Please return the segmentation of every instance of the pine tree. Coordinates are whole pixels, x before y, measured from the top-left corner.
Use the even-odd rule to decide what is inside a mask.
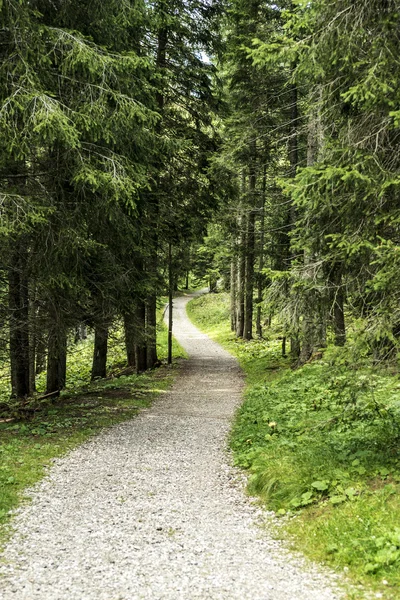
[[[118,308],[120,287],[113,291],[108,285],[106,309],[102,310],[96,298],[99,292],[93,277],[105,244],[110,249],[106,258],[120,271],[114,277],[122,279],[127,269],[126,256],[115,256],[124,244],[131,245],[135,232],[135,212],[140,189],[147,184],[146,167],[156,115],[151,109],[150,62],[134,53],[130,44],[137,43],[134,19],[137,15],[137,6],[123,15],[116,2],[104,3],[98,15],[93,4],[87,14],[70,3],[64,3],[60,11],[51,3],[40,3],[41,14],[29,8],[16,11],[10,2],[1,6],[7,34],[2,65],[5,84],[1,89],[3,105],[1,116],[4,132],[1,151],[1,176],[9,215],[5,250],[9,239],[20,252],[9,253],[12,367],[14,379],[24,372],[25,381],[16,379],[14,385],[17,395],[26,395],[32,387],[26,376],[26,360],[34,340],[29,341],[29,290],[37,289],[48,318],[49,346],[48,391],[58,391],[65,382],[66,333],[81,320],[102,325]],[[121,35],[116,42],[114,25],[118,20]],[[130,226],[109,228],[122,221]],[[22,210],[25,217],[23,223],[17,219]],[[93,39],[100,43],[109,42],[110,46],[98,46]],[[121,230],[127,237],[122,241]],[[24,264],[23,274],[19,264]]]

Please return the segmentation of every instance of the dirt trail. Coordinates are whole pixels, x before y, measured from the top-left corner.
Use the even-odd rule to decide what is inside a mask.
[[[192,325],[186,316],[185,307],[189,297],[175,299],[174,334],[190,355],[172,389],[132,421],[114,427],[57,461],[47,477],[32,492],[33,501],[19,512],[15,522],[18,531],[4,553],[6,561],[1,568],[0,597],[4,600],[137,600],[332,600],[338,598],[333,578],[284,551],[259,525],[262,514],[244,495],[226,454],[226,437],[234,411],[240,402],[243,380],[236,360]]]

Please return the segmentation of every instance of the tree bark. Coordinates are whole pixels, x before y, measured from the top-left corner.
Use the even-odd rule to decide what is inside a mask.
[[[290,354],[293,359],[299,359],[301,347],[298,333],[296,334],[291,336],[290,341]]]
[[[66,332],[63,326],[59,321],[56,315],[51,325],[49,333],[47,371],[47,381],[46,394],[55,392],[59,392],[65,387],[66,381],[66,369],[67,347],[67,337]]]
[[[305,294],[304,311],[302,325],[302,343],[299,360],[300,365],[308,361],[317,345],[323,342],[326,336],[326,320],[323,315],[324,308],[321,299],[315,289],[315,285],[316,271],[314,266],[315,258],[312,254],[305,254],[304,259],[304,276],[310,289],[306,290]],[[311,166],[315,163],[319,150],[321,133],[319,115],[317,111],[315,114],[311,115],[308,127],[307,156],[307,166]]]
[[[168,250],[168,267],[169,287],[168,291],[169,295],[169,301],[168,324],[168,356],[167,361],[168,365],[172,365],[172,341],[173,319],[173,276],[172,253],[172,245],[173,244],[169,243]]]
[[[342,281],[342,270],[339,265],[335,265],[331,274],[331,282],[333,286],[332,302],[333,304],[333,320],[334,342],[336,346],[344,346],[346,342],[346,331],[344,309],[345,294],[344,293]]]
[[[344,312],[344,294],[340,289],[337,293],[334,306],[334,326],[335,342],[334,342],[336,346],[344,346],[346,342],[346,332]]]
[[[243,337],[244,331],[245,309],[245,278],[246,270],[245,253],[246,237],[245,218],[243,214],[241,214],[239,222],[240,236],[239,240],[238,257],[237,287],[237,320],[236,337]]]
[[[298,92],[296,83],[292,83],[290,86],[290,99],[291,103],[290,120],[290,132],[288,154],[290,168],[289,177],[294,178],[296,177],[299,160],[298,155],[298,120],[299,116],[298,111]],[[296,219],[296,215],[294,211],[290,219],[292,224],[294,224]],[[291,68],[292,77],[295,71],[296,64],[294,63]],[[295,211],[295,207],[292,202],[289,209]]]
[[[292,83],[290,87],[291,108],[290,121],[290,133],[288,153],[290,166],[289,176],[292,178],[296,177],[299,162],[298,141],[298,121],[299,117],[298,104],[298,91],[296,83]],[[299,337],[299,325],[297,317],[292,324],[292,331],[290,341],[290,354],[293,359],[299,359],[301,349]],[[290,234],[296,223],[297,217],[296,207],[292,201],[289,206],[288,221],[288,234]],[[289,240],[289,255],[290,265],[293,261],[293,253],[290,247],[290,237]],[[291,73],[293,77],[296,67],[295,61],[291,66]]]
[[[36,346],[36,355],[35,364],[36,366],[35,371],[36,375],[40,374],[45,370],[46,366],[46,349],[47,351],[45,336],[43,333],[38,336]]]
[[[156,339],[157,331],[157,294],[153,293],[147,300],[146,311],[146,336],[147,340],[146,349],[147,356],[146,361],[147,368],[151,368],[155,366],[158,361],[157,350],[157,337]],[[154,269],[157,269],[156,265]]]
[[[259,262],[257,278],[257,301],[256,324],[256,330],[258,338],[262,338],[262,308],[261,304],[263,299],[263,281],[264,255],[265,233],[265,211],[266,189],[266,165],[264,165],[262,183],[261,206],[260,231],[259,258]]]
[[[158,278],[158,233],[157,228],[159,217],[159,212],[158,189],[153,195],[150,218],[151,224],[151,255],[148,264],[149,273],[153,280],[151,283],[155,289],[147,298],[146,307],[146,360],[141,360],[142,365],[146,364],[145,368],[152,368],[158,362],[157,351],[157,290],[156,290]],[[168,30],[167,26],[163,23],[158,32],[157,46],[156,65],[162,74],[167,65],[167,56]],[[159,112],[162,117],[164,112],[165,100],[165,94],[164,87],[162,84],[156,94],[156,100]],[[162,185],[160,177],[158,177],[158,188],[161,189]],[[161,134],[162,126],[161,121],[158,127],[159,132]],[[163,22],[164,20],[164,15],[160,15]]]
[[[236,333],[237,325],[237,258],[235,253],[231,260],[231,266],[230,289],[230,306],[231,326],[231,330]]]
[[[305,364],[309,360],[312,355],[314,347],[315,335],[315,327],[313,311],[313,307],[309,306],[311,307],[306,308],[305,313],[303,317],[302,328],[302,341],[299,359],[299,365]]]
[[[91,377],[92,380],[99,378],[105,378],[107,373],[107,363],[108,341],[108,326],[103,323],[99,324],[96,324],[95,329],[94,350]]]
[[[38,302],[35,308],[35,324],[34,328],[35,344],[35,376],[46,370],[47,347],[48,338],[47,315],[45,315]]]
[[[29,302],[29,322],[30,326],[29,331],[29,395],[33,395],[36,391],[36,350],[37,340],[36,313],[36,309],[35,304],[31,299]]]
[[[87,329],[85,323],[81,323],[77,325],[75,329],[75,333],[74,342],[77,343],[79,342],[87,339]]]
[[[136,306],[135,315],[136,331],[137,331],[135,347],[135,356],[136,372],[139,373],[144,371],[148,368],[147,361],[146,332],[146,309],[144,301],[139,299]]]
[[[135,320],[135,315],[131,312],[126,312],[123,316],[124,323],[125,343],[128,367],[135,367],[136,363],[135,356],[135,341],[136,337]]]
[[[246,253],[245,270],[245,309],[244,324],[243,339],[248,340],[252,340],[253,322],[253,302],[254,280],[255,243],[255,214],[253,210],[250,210],[247,217]]]
[[[168,33],[168,29],[167,24],[163,23],[160,28],[158,32],[157,41],[157,47],[156,66],[162,73],[165,69],[167,65],[167,55]],[[165,95],[164,86],[161,86],[158,90],[156,94],[156,99],[158,108],[160,113],[162,113],[164,109],[165,101]]]
[[[243,339],[247,340],[251,340],[253,336],[253,305],[254,283],[255,246],[255,217],[256,197],[256,145],[254,140],[251,145],[251,149],[252,153],[249,178],[249,189],[250,209],[247,215],[247,224],[245,260],[245,313],[244,322]]]
[[[327,344],[326,338],[327,328],[327,316],[326,303],[324,302],[324,298],[320,297],[317,300],[316,327],[315,348],[318,349],[322,348],[326,348]]]
[[[12,394],[18,398],[28,396],[31,390],[30,379],[30,360],[29,337],[29,303],[28,280],[25,271],[28,258],[26,250],[22,244],[16,243],[14,248],[11,253],[9,275],[9,300],[10,322],[10,349]]]

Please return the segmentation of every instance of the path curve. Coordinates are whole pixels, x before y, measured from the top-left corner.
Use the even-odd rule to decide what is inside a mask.
[[[190,355],[172,389],[132,421],[115,426],[55,462],[48,476],[33,489],[32,502],[20,509],[14,522],[17,530],[4,555],[6,561],[0,569],[0,597],[5,600],[326,600],[339,598],[334,578],[292,556],[259,527],[260,511],[244,495],[226,455],[226,437],[232,416],[239,403],[243,384],[242,376],[235,359],[191,324],[186,315],[185,307],[189,297],[174,300],[174,334]]]

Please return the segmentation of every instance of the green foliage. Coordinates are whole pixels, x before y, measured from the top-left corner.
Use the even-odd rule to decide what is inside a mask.
[[[253,474],[249,486],[262,495],[274,509],[288,509],[322,500],[337,503],[360,493],[360,486],[366,478],[378,476],[390,463],[393,474],[399,465],[392,457],[399,438],[400,424],[398,409],[400,398],[397,388],[397,382],[386,376],[376,374],[365,369],[354,374],[346,368],[335,368],[327,359],[316,364],[308,365],[293,373],[289,373],[268,384],[259,384],[252,387],[240,412],[233,435],[233,447],[237,450],[236,459],[239,465],[250,467]],[[297,471],[297,477],[293,480],[292,473]],[[263,491],[268,481],[268,493]]]
[[[43,477],[46,468],[56,456],[60,456],[89,437],[96,434],[103,428],[134,417],[140,408],[148,405],[158,394],[171,384],[173,374],[164,368],[153,372],[141,375],[129,375],[94,383],[82,389],[76,388],[64,393],[60,401],[43,403],[33,412],[28,420],[20,421],[0,422],[1,441],[0,446],[1,465],[0,470],[0,543],[5,541],[9,519],[9,511],[24,499],[24,489]]]
[[[213,330],[218,327],[226,325],[229,321],[229,307],[227,294],[212,294],[208,295],[202,295],[187,304],[187,310],[188,314],[191,318],[195,318],[197,324],[199,324],[201,328],[205,328]]]
[[[144,340],[152,349],[151,363],[155,363],[155,305],[165,280],[166,245],[172,241],[175,250],[202,234],[218,197],[212,188],[209,160],[217,139],[212,123],[214,104],[212,89],[214,67],[200,56],[205,51],[211,56],[218,39],[216,19],[220,9],[196,2],[164,2],[151,5],[142,1],[94,0],[91,4],[68,0],[58,5],[49,2],[15,3],[5,0],[0,7],[3,31],[0,67],[0,123],[3,134],[0,141],[0,192],[1,196],[0,247],[2,252],[4,288],[15,280],[15,306],[30,305],[22,312],[8,307],[5,293],[0,304],[4,340],[10,336],[5,328],[25,333],[9,345],[14,374],[26,372],[28,351],[38,345],[44,353],[48,339],[51,355],[63,346],[64,335],[83,323],[91,329],[110,329],[113,335],[119,321],[130,315],[131,341]],[[88,378],[89,360],[77,366],[80,357],[88,357],[92,345],[68,346],[68,385],[80,385]],[[32,382],[20,375],[20,386],[14,381],[14,391],[21,397],[31,394]],[[133,324],[132,314],[146,302],[146,320]],[[51,385],[57,389],[63,384],[55,367]],[[38,389],[44,390],[44,374],[38,378]],[[26,357],[24,366],[15,369],[19,357]],[[163,348],[163,331],[157,344]]]
[[[291,515],[283,525],[297,545],[313,558],[348,570],[357,579],[378,586],[383,577],[390,584],[388,598],[395,598],[400,585],[400,556],[398,538],[398,521],[400,513],[400,463],[397,450],[400,439],[400,386],[397,372],[374,366],[365,358],[355,365],[346,349],[328,349],[322,359],[294,371],[288,369],[288,361],[280,357],[273,329],[270,340],[246,343],[233,341],[229,328],[228,296],[223,294],[204,296],[189,303],[189,313],[194,322],[237,356],[246,374],[247,387],[244,402],[237,414],[230,441],[235,463],[249,471],[249,493],[259,496],[278,516]]]
[[[314,156],[311,164],[300,170],[294,182],[286,181],[285,185],[297,207],[298,219],[293,238],[295,251],[304,251],[324,265],[325,278],[334,265],[340,264],[348,302],[354,315],[367,321],[368,342],[373,352],[374,342],[387,338],[387,356],[398,343],[397,326],[399,317],[398,306],[397,250],[399,238],[396,203],[399,167],[396,148],[398,133],[396,114],[400,93],[394,83],[400,64],[394,53],[398,43],[399,6],[391,0],[383,4],[361,0],[355,3],[344,0],[332,2],[322,0],[295,8],[290,26],[293,37],[299,39],[296,76],[300,81],[305,77],[314,83],[308,97],[310,126],[314,128]],[[383,48],[380,39],[386,39]],[[328,280],[325,285],[334,285]]]
[[[156,370],[137,375],[126,369],[126,360],[122,328],[116,328],[110,338],[108,378],[89,383],[93,350],[93,338],[77,343],[68,354],[68,386],[59,399],[38,400],[34,398],[24,404],[22,410],[20,400],[14,404],[8,400],[10,392],[6,383],[2,378],[1,409],[0,428],[0,544],[6,539],[7,527],[10,517],[9,511],[17,506],[24,497],[24,489],[42,478],[46,467],[51,464],[52,459],[63,454],[89,437],[96,434],[103,428],[134,417],[140,408],[147,406],[172,383],[174,372],[164,366]],[[165,360],[167,353],[167,330],[162,321],[162,309],[158,312],[159,320],[158,352],[161,360]],[[186,355],[174,339],[173,354],[175,359]],[[43,373],[38,379],[38,390],[45,390],[45,378]]]
[[[207,234],[204,238],[203,243],[195,246],[192,251],[191,269],[194,276],[200,280],[204,280],[208,285],[222,278],[227,282],[230,265],[230,253],[226,243],[226,233],[222,227],[215,223],[211,223],[208,228]]]
[[[233,354],[237,356],[242,367],[246,372],[250,383],[256,383],[267,376],[273,378],[279,369],[289,367],[289,361],[281,356],[279,342],[274,342],[267,333],[263,339],[255,339],[249,342],[236,338],[230,329],[229,324],[230,311],[229,306],[229,295],[225,293],[203,295],[191,301],[187,306],[188,315],[201,329],[205,330],[214,340],[223,345]],[[266,362],[267,357],[272,360]]]

